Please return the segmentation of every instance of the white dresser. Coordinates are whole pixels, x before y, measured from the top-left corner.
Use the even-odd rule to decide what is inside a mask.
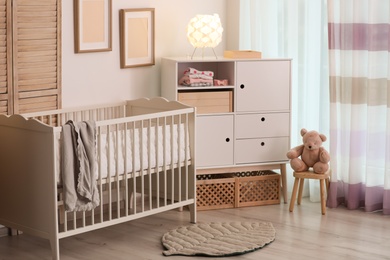
[[[197,107],[197,133],[196,154],[197,174],[209,174],[227,172],[262,170],[280,170],[284,202],[287,203],[286,184],[286,164],[288,160],[285,153],[290,149],[291,77],[291,59],[231,59],[215,58],[163,58],[161,66],[161,94],[168,99],[177,100]],[[187,86],[179,85],[179,81],[187,68],[193,68],[199,71],[212,71],[216,80],[227,80],[227,85],[219,86]]]

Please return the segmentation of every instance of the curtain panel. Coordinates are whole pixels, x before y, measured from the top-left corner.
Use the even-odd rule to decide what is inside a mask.
[[[292,97],[291,134],[291,147],[302,144],[301,128],[318,131],[329,137],[329,88],[327,26],[326,0],[240,0],[239,48],[243,50],[252,50],[261,51],[264,58],[292,58]],[[304,196],[310,195],[310,201],[320,201],[318,181],[310,180],[310,185],[305,185]],[[293,184],[292,170],[287,166],[289,173],[288,177],[289,187]],[[329,150],[329,141],[323,143],[325,148]]]
[[[328,24],[330,100],[330,145],[332,176],[328,197],[328,207],[336,207],[342,203],[349,209],[364,208],[365,211],[383,210],[383,214],[390,214],[390,80],[390,62],[389,58],[390,42],[390,1],[384,0],[328,0]]]

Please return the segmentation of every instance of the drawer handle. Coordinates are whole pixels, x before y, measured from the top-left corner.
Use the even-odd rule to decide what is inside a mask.
[[[230,142],[230,138],[226,138],[226,142]]]
[[[242,89],[244,89],[245,85],[244,87],[244,84],[241,84],[240,87]]]
[[[261,142],[261,146],[264,146],[265,144],[265,142]]]
[[[265,121],[265,117],[262,117],[261,120],[263,123]]]

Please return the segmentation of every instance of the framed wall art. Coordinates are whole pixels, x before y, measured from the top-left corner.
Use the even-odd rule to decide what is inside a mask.
[[[154,48],[154,16],[155,12],[154,8],[144,8],[142,9],[120,9],[120,64],[121,68],[126,68],[155,65]]]
[[[74,0],[74,11],[75,53],[99,52],[112,50],[112,0]]]

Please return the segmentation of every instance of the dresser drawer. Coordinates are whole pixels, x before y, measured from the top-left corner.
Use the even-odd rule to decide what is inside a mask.
[[[276,161],[283,161],[287,160],[286,154],[289,149],[289,137],[279,137],[277,138],[268,138],[246,139],[236,140],[235,153],[235,161],[237,164],[250,163],[271,162]]]
[[[289,113],[270,113],[266,114],[241,114],[236,116],[236,139],[245,138],[273,137],[289,136],[289,134],[290,117]]]

